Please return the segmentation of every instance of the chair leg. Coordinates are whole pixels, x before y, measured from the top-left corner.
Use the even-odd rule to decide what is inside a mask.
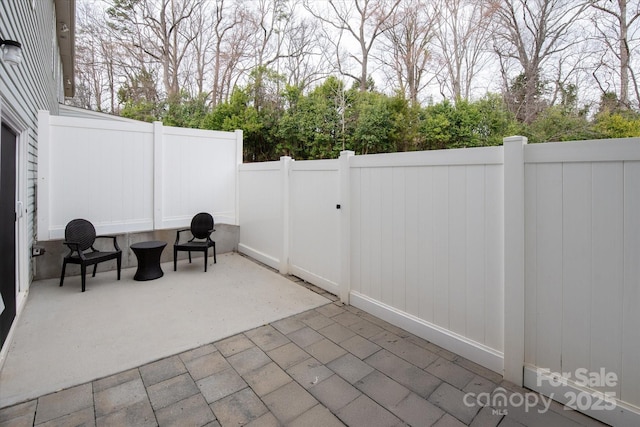
[[[117,280],[120,280],[121,276],[121,254],[122,256],[121,252],[117,258]]]
[[[176,248],[174,246],[174,254],[173,252],[174,258],[174,271],[177,271],[177,252],[178,252]]]
[[[215,242],[213,242],[214,258],[214,264],[217,263],[216,254],[216,247]]]
[[[86,274],[86,265],[82,264],[81,265],[81,276],[82,292],[85,292]]]
[[[99,264],[95,263],[97,264],[94,264],[93,268],[93,272],[92,277],[95,277],[97,269],[97,265]]]
[[[66,265],[67,263],[65,259],[63,262],[62,272],[61,274],[60,285],[58,285],[62,288],[65,275]]]
[[[204,271],[207,272],[208,256],[208,248],[206,248],[204,252]]]
[[[191,251],[188,251],[189,261],[190,264],[192,261],[191,255]]]

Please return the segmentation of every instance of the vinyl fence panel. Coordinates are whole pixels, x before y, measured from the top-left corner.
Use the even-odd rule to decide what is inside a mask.
[[[239,171],[239,181],[240,193],[239,214],[241,223],[239,250],[276,269],[280,269],[285,261],[285,234],[284,213],[285,189],[283,185],[283,164],[279,162],[266,162],[240,165]]]
[[[483,353],[487,363],[501,370],[503,315],[503,278],[502,274],[503,242],[501,227],[503,213],[501,147],[477,150],[471,149],[440,152],[401,153],[393,155],[356,156],[351,164],[352,199],[351,234],[351,274],[352,304],[368,308],[377,307],[408,323],[420,334],[445,347],[455,341],[459,352],[469,355]]]
[[[289,257],[290,272],[334,294],[339,294],[338,282],[340,278],[339,211],[336,207],[339,200],[339,177],[338,160],[292,161],[290,172],[289,213],[290,229],[289,238],[290,242]]]
[[[634,415],[627,405],[640,406],[640,370],[637,365],[640,358],[640,312],[637,308],[640,301],[640,276],[638,266],[640,258],[640,144],[638,139],[530,145],[525,149],[526,193],[526,300],[525,385],[548,394],[564,397],[579,396],[579,402],[592,402],[581,410],[599,419],[616,424],[633,423]],[[605,395],[596,393],[609,393],[609,397],[617,402],[617,411],[600,411],[595,403]],[[560,385],[552,380],[551,373],[556,373],[564,382]],[[593,380],[586,385],[582,379],[590,374]],[[615,381],[603,382],[607,375],[616,377]]]
[[[38,240],[64,239],[64,227],[73,218],[84,218],[91,221],[99,234],[113,234],[188,226],[193,215],[201,211],[212,213],[217,222],[237,224],[237,207],[238,199],[237,168],[242,160],[242,132],[221,132],[165,127],[159,122],[153,123],[80,117],[50,116],[47,111],[39,112],[38,202]]]

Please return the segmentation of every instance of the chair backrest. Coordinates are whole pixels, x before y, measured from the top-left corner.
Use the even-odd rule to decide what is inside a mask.
[[[78,243],[80,251],[84,251],[92,246],[96,238],[96,231],[92,223],[84,219],[74,219],[68,223],[65,229],[65,240],[71,242]]]
[[[202,212],[194,216],[191,222],[191,232],[195,238],[202,239],[207,238],[210,234],[214,227],[214,220],[212,216],[208,213]]]

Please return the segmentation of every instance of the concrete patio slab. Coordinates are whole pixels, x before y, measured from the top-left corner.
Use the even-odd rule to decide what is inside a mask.
[[[198,347],[327,304],[329,300],[238,254],[228,253],[219,255],[217,264],[210,263],[208,272],[202,272],[202,260],[198,258],[191,264],[181,260],[175,273],[171,263],[163,263],[164,276],[156,280],[138,282],[133,280],[135,269],[122,270],[122,280],[116,281],[114,271],[98,273],[95,278],[87,277],[87,291],[80,293],[80,276],[66,277],[63,287],[59,287],[58,279],[37,281],[32,284],[26,305],[17,325],[15,336],[0,374],[0,408],[5,406],[107,376]]]

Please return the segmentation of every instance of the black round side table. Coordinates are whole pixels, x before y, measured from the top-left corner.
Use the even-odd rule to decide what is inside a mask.
[[[135,254],[138,260],[138,265],[137,270],[134,276],[134,280],[141,281],[151,280],[159,278],[163,276],[163,272],[160,265],[160,260],[163,249],[166,247],[167,243],[163,241],[147,241],[132,244],[130,247]]]

